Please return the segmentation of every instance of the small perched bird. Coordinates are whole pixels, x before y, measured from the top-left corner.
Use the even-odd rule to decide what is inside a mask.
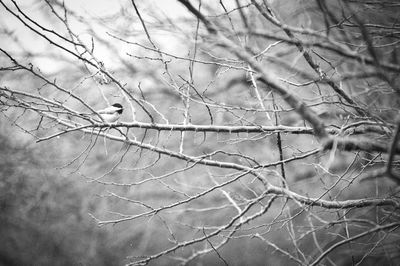
[[[102,122],[111,123],[115,123],[120,117],[122,113],[124,108],[123,107],[120,103],[115,103],[110,106],[104,109],[96,111],[96,112],[101,118],[104,121]],[[80,115],[87,116],[91,116],[95,115],[96,118],[97,116],[95,114],[95,113],[88,114],[80,113]]]
[[[103,121],[109,123],[113,123],[117,121],[120,117],[123,111],[123,106],[119,103],[115,103],[110,106],[104,109],[97,111],[98,115],[99,113]]]

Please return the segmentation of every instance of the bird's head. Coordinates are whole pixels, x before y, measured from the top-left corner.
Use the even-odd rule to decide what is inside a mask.
[[[123,106],[122,105],[118,103],[116,103],[112,104],[113,107],[118,108],[117,112],[120,114],[122,114],[123,110]]]

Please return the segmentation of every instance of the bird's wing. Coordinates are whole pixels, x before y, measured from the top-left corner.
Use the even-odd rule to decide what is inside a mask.
[[[113,106],[109,106],[111,107],[108,107],[104,109],[97,111],[99,114],[112,114],[119,110],[120,109]]]

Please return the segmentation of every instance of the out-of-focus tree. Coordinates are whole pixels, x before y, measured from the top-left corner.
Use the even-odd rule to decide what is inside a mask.
[[[93,187],[79,185],[66,177],[61,175],[54,168],[55,159],[59,157],[56,152],[44,147],[34,148],[26,141],[18,142],[5,135],[6,131],[10,136],[12,130],[2,128],[0,138],[0,226],[0,265],[111,265],[123,261],[123,252],[111,252],[109,243],[114,237],[107,232],[94,227],[87,214],[89,211],[95,213],[99,205],[93,205],[85,195],[89,189],[93,191]]]
[[[400,5],[395,1],[285,1],[249,0],[193,1],[186,0],[141,2],[132,0],[109,6],[107,12],[97,13],[98,6],[85,12],[73,1],[34,1],[33,5],[1,0],[2,28],[0,97],[1,113],[18,129],[28,134],[39,144],[47,143],[66,157],[62,169],[88,181],[102,199],[94,202],[103,212],[89,212],[90,216],[101,226],[115,225],[116,246],[124,248],[128,265],[189,263],[198,262],[231,265],[281,264],[288,265],[326,265],[398,263],[400,259],[398,245],[399,212],[398,187],[400,183],[399,160],[399,55]],[[95,110],[119,101],[124,107],[123,117],[116,123],[109,124],[101,120]]]

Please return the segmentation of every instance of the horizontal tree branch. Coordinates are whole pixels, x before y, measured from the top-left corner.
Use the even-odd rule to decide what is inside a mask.
[[[137,122],[133,122],[129,123],[123,123],[111,124],[97,123],[85,125],[73,126],[69,124],[69,129],[59,132],[49,136],[38,139],[37,142],[42,142],[61,135],[75,131],[93,128],[103,129],[104,128],[128,128],[151,129],[159,131],[197,132],[206,133],[264,133],[270,134],[277,133],[297,134],[314,135],[314,129],[306,127],[296,127],[279,125],[277,126],[241,126],[207,125],[195,125],[191,124],[187,125],[169,124],[164,124]],[[342,137],[328,138],[322,142],[321,147],[322,150],[329,150],[336,145],[337,149],[344,151],[357,151],[378,152],[387,153],[391,147],[386,143],[379,142],[370,138],[362,138],[358,137]],[[369,132],[368,129],[371,123],[365,120],[366,128],[357,129],[357,126],[365,126],[361,123],[355,123],[353,129],[347,125],[345,133],[350,134],[361,134]],[[336,135],[343,133],[340,129],[333,127],[325,129],[331,135]],[[400,154],[400,148],[395,149],[396,154]],[[383,127],[381,124],[375,124],[376,128]],[[381,129],[382,133],[386,132],[385,130]]]
[[[393,199],[388,198],[376,199],[370,199],[366,198],[349,200],[327,200],[320,198],[312,198],[300,195],[286,188],[274,186],[270,185],[269,192],[271,194],[283,195],[308,206],[317,206],[322,207],[328,209],[338,209],[361,208],[371,206],[391,206],[396,208],[400,207],[400,202]]]
[[[339,137],[337,138],[330,138],[326,140],[326,141],[322,143],[322,148],[326,150],[332,149],[336,145],[337,149],[344,151],[359,151],[374,152],[389,153],[390,145],[369,138],[351,137]],[[400,147],[395,147],[393,150],[398,154],[400,154]]]

